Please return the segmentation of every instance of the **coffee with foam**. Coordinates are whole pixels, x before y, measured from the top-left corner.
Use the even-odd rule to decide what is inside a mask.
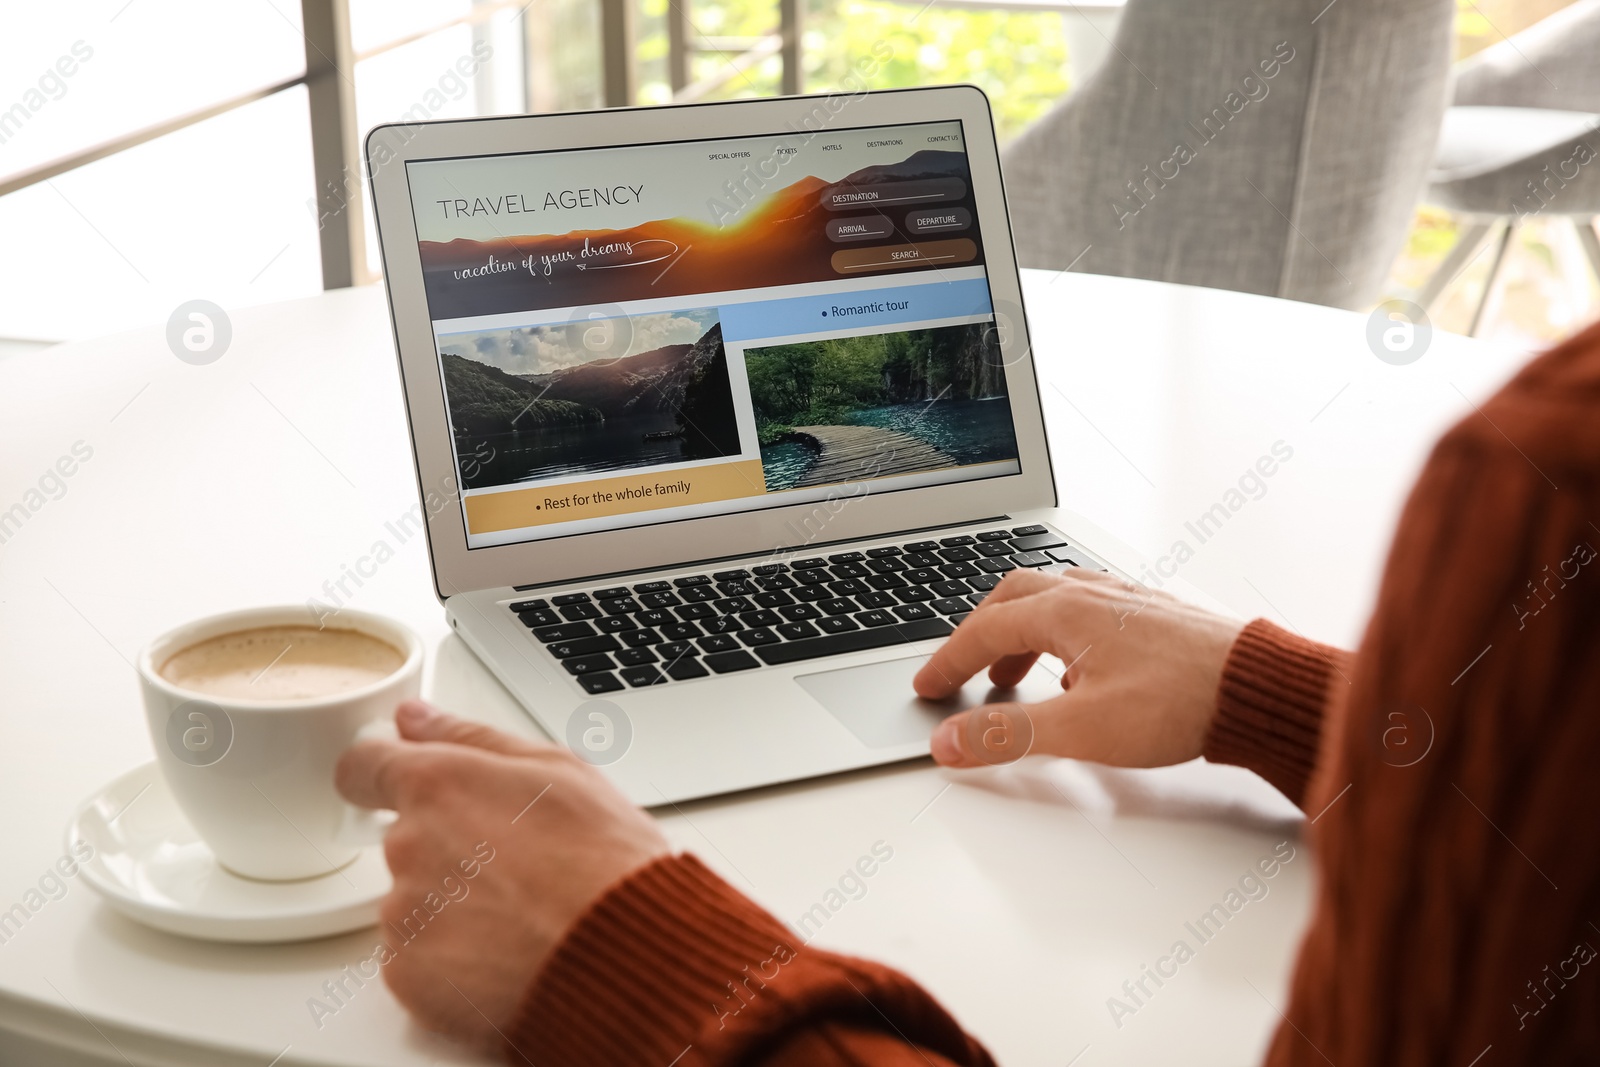
[[[248,629],[216,636],[179,650],[157,668],[161,678],[175,686],[209,696],[252,701],[292,701],[327,697],[359,689],[391,676],[405,664],[405,656],[391,644],[367,634],[347,629],[319,629],[310,626],[282,625]]]

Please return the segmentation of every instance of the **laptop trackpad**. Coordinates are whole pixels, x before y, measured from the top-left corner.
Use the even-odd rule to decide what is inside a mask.
[[[938,723],[955,711],[997,701],[1037,702],[1061,694],[1060,682],[1036,665],[1017,688],[1003,691],[975,678],[949,701],[933,702],[916,697],[910,682],[928,657],[914,656],[878,663],[799,676],[793,679],[865,745],[876,749],[927,740]]]

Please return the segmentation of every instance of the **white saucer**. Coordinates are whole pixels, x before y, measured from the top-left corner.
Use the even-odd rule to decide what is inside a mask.
[[[221,867],[177,805],[154,761],[123,774],[77,808],[66,830],[68,854],[81,855],[81,842],[93,846],[93,857],[81,866],[81,878],[116,910],[137,921],[168,932],[201,939],[234,942],[282,942],[322,937],[376,925],[379,903],[393,885],[380,846],[369,847],[341,870],[312,879],[274,883],[243,878]]]

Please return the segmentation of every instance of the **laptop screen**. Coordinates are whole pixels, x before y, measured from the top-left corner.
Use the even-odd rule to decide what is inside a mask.
[[[850,496],[1019,474],[1018,449],[959,121],[751,137],[408,162],[406,169],[470,549],[800,503],[843,507]]]

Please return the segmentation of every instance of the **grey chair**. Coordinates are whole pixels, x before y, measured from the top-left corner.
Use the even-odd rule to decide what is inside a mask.
[[[1447,99],[1455,0],[1129,0],[1110,55],[1091,78],[1007,148],[1003,164],[1020,264],[1206,285],[1348,307],[1371,305],[1411,223]]]
[[[1418,300],[1426,309],[1493,239],[1496,248],[1468,332],[1476,335],[1518,228],[1535,216],[1566,218],[1573,224],[1593,270],[1600,276],[1600,242],[1594,226],[1600,211],[1600,0],[1580,1],[1460,63],[1453,105],[1446,113],[1425,199],[1458,215],[1462,228],[1455,245],[1421,290]]]

